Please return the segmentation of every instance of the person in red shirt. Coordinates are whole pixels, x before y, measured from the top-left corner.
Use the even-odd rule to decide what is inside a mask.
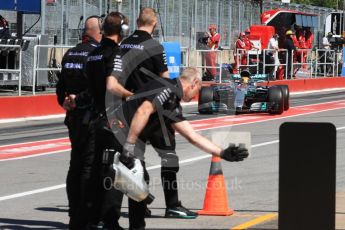
[[[307,53],[305,49],[307,49],[306,41],[304,33],[304,30],[300,29],[299,28],[296,32],[297,42],[298,40],[297,61],[303,64],[303,68],[306,68],[306,64],[303,63],[307,63],[306,62],[307,56]]]
[[[242,31],[239,35],[238,39],[236,41],[235,45],[236,49],[235,58],[235,68],[233,69],[237,69],[238,68],[238,64],[241,63],[241,65],[247,65],[247,51],[246,53],[247,48],[246,44],[244,40],[245,39],[245,35]]]
[[[249,38],[251,32],[249,28],[248,27],[245,31],[245,34],[244,41],[246,45],[246,49],[247,51],[252,50],[258,50],[261,48],[256,47],[253,43]]]
[[[216,25],[212,24],[210,25],[209,26],[209,32],[206,33],[208,36],[207,44],[208,48],[212,51],[208,51],[205,56],[205,62],[207,67],[208,65],[208,68],[206,68],[207,73],[213,78],[215,78],[217,74],[216,64],[217,58],[217,53],[213,51],[216,50],[217,50],[219,46],[220,40],[220,34],[217,33],[217,29]]]
[[[314,36],[310,29],[310,27],[307,27],[305,32],[306,46],[307,49],[311,49],[313,48]]]
[[[297,38],[295,34],[291,35],[291,38],[295,46],[296,47],[300,46],[299,45],[298,39]]]
[[[254,47],[252,42],[250,41],[249,37],[250,33],[250,29],[248,27],[245,31],[245,35],[244,40],[246,46],[246,50],[250,50]]]
[[[299,42],[297,38],[295,33],[294,33],[290,35],[290,38],[293,42],[295,49],[296,47],[296,51],[294,51],[293,57],[293,61],[294,63],[297,62],[297,55],[298,57],[297,52],[298,47],[299,49]],[[288,29],[287,31],[293,31],[292,29]]]
[[[208,47],[212,50],[214,50],[218,49],[220,40],[220,34],[217,33],[216,29],[217,29],[216,25],[212,24],[209,27],[209,32],[207,32],[208,36],[208,44],[207,42]]]

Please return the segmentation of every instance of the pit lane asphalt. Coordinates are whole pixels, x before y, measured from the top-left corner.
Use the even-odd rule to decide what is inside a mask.
[[[57,118],[59,119],[40,120],[30,121],[16,122],[0,124],[0,145],[4,145],[24,142],[41,140],[57,138],[63,137],[67,137],[67,131],[65,126],[63,123],[63,118]],[[296,106],[312,104],[345,99],[345,94],[344,90],[338,90],[340,91],[307,94],[303,95],[295,95],[291,96],[291,106]],[[204,115],[199,115],[197,112],[197,105],[191,105],[193,106],[188,106],[183,109],[186,117],[190,120],[194,120],[210,118],[215,117],[225,116],[224,114]]]
[[[195,220],[174,220],[162,218],[165,206],[160,183],[159,169],[153,169],[149,171],[152,182],[151,191],[157,198],[151,206],[154,217],[147,219],[147,229],[228,229],[252,219],[270,213],[276,213],[278,209],[278,143],[269,143],[278,139],[278,129],[281,123],[287,121],[303,121],[332,122],[338,127],[345,127],[345,108],[331,111],[296,117],[231,127],[231,131],[250,131],[252,135],[252,145],[268,143],[264,146],[253,148],[251,157],[242,163],[234,163],[222,162],[224,175],[227,183],[230,207],[236,210],[236,214],[229,217],[199,217]],[[61,188],[45,192],[2,201],[0,201],[0,229],[65,229],[68,222],[65,189]],[[0,197],[47,187],[64,184],[68,165],[69,153],[66,152],[19,160],[0,162]],[[66,130],[61,123],[62,119],[45,121],[35,121],[7,124],[1,124],[0,139],[0,145],[62,137],[66,137]],[[182,164],[179,174],[180,198],[185,206],[194,210],[201,209],[205,191],[210,163],[210,158]],[[342,128],[338,131],[337,182],[337,192],[345,192],[345,141],[345,132]],[[319,103],[329,101],[345,99],[345,92],[315,94],[292,97],[292,106]],[[177,141],[177,151],[181,160],[189,159],[205,155],[178,136]],[[146,156],[149,167],[159,165],[160,161],[155,152],[149,147]],[[195,115],[195,106],[185,110],[189,119],[202,119],[210,117]],[[254,229],[276,229],[275,221],[271,223]],[[122,226],[127,226],[126,211],[127,204],[125,200],[123,211],[125,217],[121,219]],[[207,136],[211,136],[212,130],[200,131]],[[229,128],[220,128],[219,130],[229,130]]]

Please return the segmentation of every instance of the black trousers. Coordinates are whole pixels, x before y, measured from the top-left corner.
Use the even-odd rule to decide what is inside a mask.
[[[161,167],[161,178],[165,197],[166,207],[175,207],[178,203],[178,194],[176,173],[178,172],[179,167],[178,162],[178,158],[175,151],[176,146],[175,137],[175,133],[171,126],[167,125],[167,132],[163,132],[160,126],[148,126],[143,132],[136,144],[135,154],[140,160],[141,158],[145,171],[145,179],[148,184],[149,182],[149,176],[146,170],[143,155],[145,151],[146,142],[149,140],[151,144],[158,153],[162,160]],[[146,224],[144,218],[147,205],[143,202],[137,202],[131,199],[130,198],[128,202],[129,208],[129,214],[130,230],[140,230],[145,229]]]
[[[104,187],[102,175],[102,156],[104,148],[117,148],[112,132],[108,132],[103,129],[105,123],[104,119],[95,119],[90,121],[85,121],[85,114],[80,114],[76,115],[67,115],[65,122],[68,128],[72,146],[70,166],[67,177],[67,194],[69,202],[70,229],[78,229],[76,230],[86,229],[91,225],[96,225],[102,221],[107,229],[121,229],[118,224],[118,220],[120,216],[120,211],[122,202],[123,194],[113,188],[109,190]]]
[[[291,59],[292,55],[292,54],[289,53],[287,56],[287,61],[286,59],[287,66],[284,68],[287,68],[287,74],[286,78],[289,79],[293,78],[293,74],[295,73],[291,72],[292,66],[293,68],[293,63]],[[284,73],[285,75],[285,72]]]
[[[179,160],[176,151],[175,132],[171,126],[167,126],[167,132],[165,135],[160,128],[151,134],[149,140],[152,146],[161,158],[161,179],[165,198],[166,208],[175,207],[179,201],[178,197],[177,174],[179,170]],[[167,136],[169,143],[166,143],[164,136]]]
[[[129,230],[144,230],[146,225],[145,220],[145,214],[147,206],[144,202],[138,202],[129,198],[128,200],[129,214]],[[146,169],[144,161],[141,161],[144,168],[144,178],[148,185],[149,183],[149,175]]]
[[[101,118],[97,118],[90,123],[91,142],[93,143],[88,150],[89,151],[94,153],[94,160],[91,172],[91,179],[88,188],[90,192],[88,199],[92,205],[91,208],[90,219],[95,224],[101,221],[103,222],[105,228],[114,230],[121,229],[118,223],[118,219],[120,218],[120,213],[123,197],[123,193],[111,187],[105,186],[104,179],[104,172],[103,168],[104,166],[102,162],[103,152],[106,149],[115,149],[117,150],[122,148],[116,140],[113,133],[108,127],[108,122],[106,116]]]
[[[167,207],[172,207],[178,205],[178,194],[176,173],[178,172],[179,167],[178,158],[175,150],[176,146],[175,137],[175,132],[169,123],[164,124],[166,128],[164,132],[159,121],[159,120],[151,117],[150,120],[137,141],[135,151],[135,156],[142,161],[145,167],[144,156],[147,141],[149,140],[151,144],[158,153],[162,160],[161,177]],[[130,230],[145,229],[145,221],[144,219],[147,206],[144,202],[139,202],[129,199],[129,214]],[[122,110],[118,110],[114,112],[116,119],[120,119],[124,127],[120,128],[116,125],[112,128],[119,143],[125,144],[128,133],[128,122],[121,111]],[[149,183],[149,176],[144,166],[145,172],[145,178],[147,183]]]
[[[85,114],[83,111],[78,113],[68,113],[66,116],[65,123],[68,128],[69,136],[71,143],[71,149],[70,164],[67,176],[66,184],[67,194],[69,205],[70,229],[82,229],[86,227],[87,223],[87,211],[88,207],[87,194],[88,190],[87,187],[90,182],[91,176],[91,171],[94,159],[94,153],[87,150],[94,144],[90,138],[88,123],[84,125],[83,121]]]

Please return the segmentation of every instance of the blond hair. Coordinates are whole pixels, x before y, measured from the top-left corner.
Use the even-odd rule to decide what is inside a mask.
[[[197,68],[193,67],[186,67],[182,72],[180,78],[185,80],[191,82],[195,80],[198,82],[201,82],[202,80],[201,74],[199,70]]]
[[[138,16],[137,20],[137,24],[139,27],[142,26],[152,26],[157,22],[157,18],[156,11],[152,8],[146,7],[140,10],[139,18]]]

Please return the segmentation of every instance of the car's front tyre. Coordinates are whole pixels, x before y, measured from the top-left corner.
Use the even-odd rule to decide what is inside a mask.
[[[198,112],[201,114],[212,114],[213,112],[212,105],[214,101],[214,92],[213,87],[202,87],[199,93],[198,104]]]
[[[273,86],[268,89],[268,96],[269,108],[268,112],[271,114],[282,114],[284,111],[284,102],[283,91],[281,87],[279,86]]]

